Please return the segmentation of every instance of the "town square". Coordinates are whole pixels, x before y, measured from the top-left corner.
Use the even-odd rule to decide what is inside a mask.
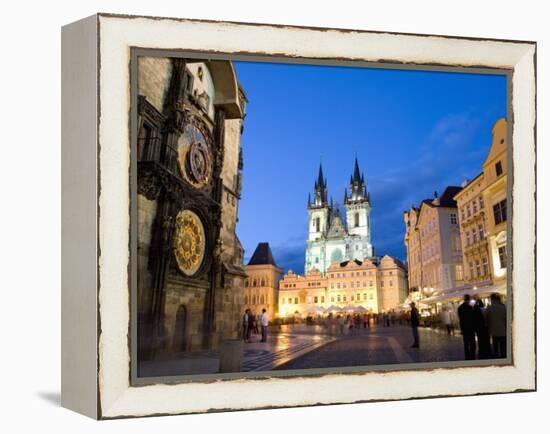
[[[137,311],[138,377],[157,377],[337,368],[404,366],[509,358],[509,301],[507,274],[508,192],[508,135],[506,81],[503,76],[337,68],[187,58],[141,57],[138,62],[137,179]],[[460,108],[441,98],[438,87],[455,83],[456,92],[448,97]],[[346,104],[323,110],[326,98],[341,95]],[[422,112],[415,112],[414,104],[424,104]],[[341,93],[351,85],[355,93]]]

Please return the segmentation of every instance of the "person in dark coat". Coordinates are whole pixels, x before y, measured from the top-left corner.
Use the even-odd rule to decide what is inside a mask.
[[[506,307],[502,302],[499,294],[495,293],[491,295],[491,304],[487,309],[486,314],[488,331],[491,337],[493,348],[493,356],[496,358],[506,358],[507,354],[506,346],[507,316]]]
[[[474,311],[474,328],[475,334],[477,338],[478,350],[478,359],[487,359],[491,357],[491,352],[489,335],[486,323],[485,314],[485,308],[482,300],[476,297],[475,302],[473,309]]]
[[[254,328],[255,316],[251,310],[249,308],[248,313],[248,325],[247,338],[247,342],[251,342],[250,341],[251,334]]]
[[[243,338],[244,342],[248,342],[249,336],[249,322],[248,324],[249,318],[249,313],[250,309],[247,308],[243,316],[242,323]]]
[[[411,308],[410,317],[411,324],[414,341],[412,345],[411,344],[411,348],[419,348],[419,339],[418,328],[420,324],[420,318],[419,313],[416,307],[414,302],[411,302],[410,305]]]
[[[459,322],[464,344],[465,360],[474,360],[476,353],[475,331],[474,324],[474,312],[469,294],[464,294],[464,302],[459,306],[458,310]]]

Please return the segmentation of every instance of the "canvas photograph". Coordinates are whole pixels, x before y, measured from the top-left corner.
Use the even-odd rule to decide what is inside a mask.
[[[216,56],[136,50],[131,75],[131,312],[132,379],[135,384],[225,377],[298,376],[321,373],[511,364],[510,217],[511,113],[508,71],[495,69],[410,68]]]

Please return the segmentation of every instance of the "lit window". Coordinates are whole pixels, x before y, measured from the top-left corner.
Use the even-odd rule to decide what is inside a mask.
[[[506,246],[502,246],[498,248],[499,259],[500,263],[500,268],[506,268],[507,266],[507,261]]]

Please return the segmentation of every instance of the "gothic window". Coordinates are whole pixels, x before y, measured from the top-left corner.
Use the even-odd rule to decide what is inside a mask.
[[[263,279],[261,279],[260,285],[261,287],[265,286],[265,280]]]
[[[359,214],[357,211],[354,215],[354,226],[357,227],[359,226]]]
[[[320,219],[318,216],[315,220],[316,230],[316,232],[320,232]]]
[[[264,295],[261,295],[260,298],[260,304],[264,304]]]
[[[252,286],[255,287],[257,286],[257,282],[255,278],[253,281],[253,282]]]

